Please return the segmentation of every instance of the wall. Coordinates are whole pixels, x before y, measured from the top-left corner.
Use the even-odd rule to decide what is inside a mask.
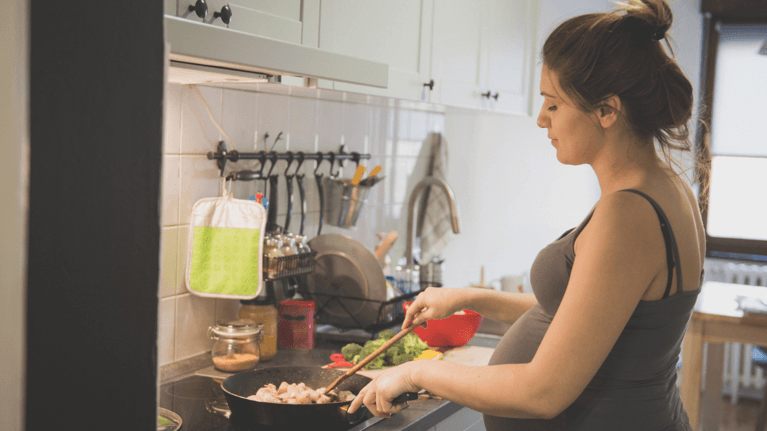
[[[346,230],[325,225],[322,233],[337,232],[350,235],[372,250],[376,243],[375,233],[397,230],[401,237],[390,254],[395,261],[404,254],[407,199],[414,184],[422,178],[428,159],[428,146],[423,145],[430,131],[443,133],[449,149],[447,180],[454,190],[459,205],[461,233],[454,236],[444,254],[444,282],[453,288],[479,283],[481,267],[485,266],[485,283],[507,274],[526,274],[539,249],[581,220],[599,198],[598,186],[590,167],[559,166],[545,132],[534,124],[543,99],[537,95],[533,101],[534,116],[499,114],[398,101],[343,93],[262,85],[254,92],[199,86],[216,119],[241,151],[264,150],[264,133],[269,132],[268,150],[280,130],[283,134],[274,151],[336,151],[343,142],[349,150],[372,154],[366,166],[383,165],[386,179],[372,190],[357,229]],[[205,154],[214,149],[221,137],[191,87],[170,84],[167,91],[166,130],[163,189],[162,269],[160,292],[159,364],[166,364],[205,352],[211,347],[204,331],[217,319],[234,317],[239,304],[235,301],[203,299],[189,294],[182,283],[190,209],[197,199],[219,194],[218,171]],[[672,6],[676,18],[672,33],[677,44],[678,60],[697,90],[698,84],[701,25],[697,0],[680,0]],[[549,32],[564,19],[580,13],[609,10],[614,4],[606,0],[575,2],[564,0],[543,0],[541,4],[537,53]],[[309,213],[306,230],[310,237],[316,234],[318,210],[313,174],[314,162],[305,162],[301,171],[307,175]],[[234,183],[234,195],[243,198],[253,193],[245,183]],[[295,204],[290,227],[298,226],[298,212]],[[243,161],[233,166],[240,170],[257,164]],[[329,165],[324,162],[318,170],[327,176]],[[541,70],[536,68],[535,95]],[[285,196],[279,198],[284,218]],[[350,178],[353,165],[343,175]],[[274,169],[284,170],[284,162]]]
[[[18,1],[7,4],[8,21],[0,27],[0,40],[4,41],[6,49],[0,50],[0,142],[4,143],[4,157],[0,158],[0,218],[0,279],[0,302],[4,310],[0,314],[0,331],[3,348],[0,352],[1,375],[3,384],[0,388],[0,415],[3,430],[24,430],[24,366],[25,300],[26,288],[25,284],[27,224],[26,219],[28,203],[27,193],[29,160],[28,111],[28,58],[28,1]]]
[[[321,233],[342,233],[353,237],[372,250],[378,241],[374,233],[398,230],[404,243],[404,205],[415,182],[423,177],[428,161],[428,145],[424,145],[430,132],[444,132],[445,116],[443,107],[328,91],[301,89],[261,84],[256,91],[243,91],[199,86],[199,90],[215,118],[240,151],[264,150],[264,135],[268,132],[267,147],[276,151],[337,152],[343,143],[348,150],[372,155],[364,162],[368,167],[382,164],[384,180],[371,189],[366,206],[355,229],[342,229],[325,223]],[[166,364],[199,354],[210,349],[210,342],[205,335],[207,328],[217,320],[233,318],[239,306],[239,301],[201,298],[188,293],[183,278],[192,205],[199,199],[218,195],[220,184],[216,164],[205,156],[222,138],[192,87],[170,84],[167,88],[165,142],[163,169],[162,269],[160,291],[159,364]],[[306,174],[307,205],[308,209],[305,232],[311,238],[317,234],[319,215],[317,188],[313,175],[315,161],[304,162],[299,173]],[[255,193],[254,183],[236,182],[231,186],[236,198],[246,198]],[[286,213],[286,187],[283,179],[280,184],[279,224],[283,226]],[[300,224],[297,186],[294,185],[295,197],[291,231],[297,231]],[[240,170],[259,166],[255,160],[227,164],[227,169]],[[349,178],[354,170],[354,163],[348,161],[341,175]],[[329,175],[330,163],[323,162],[317,172]],[[287,162],[280,161],[274,171],[284,172]],[[283,137],[274,145],[275,139],[281,131]]]

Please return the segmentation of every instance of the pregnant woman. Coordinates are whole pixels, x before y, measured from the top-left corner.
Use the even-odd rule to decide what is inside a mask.
[[[487,430],[548,430],[629,431],[692,430],[676,386],[676,367],[683,337],[700,288],[705,250],[705,234],[695,196],[670,157],[671,150],[690,150],[688,123],[692,116],[693,88],[673,58],[670,44],[662,45],[672,21],[672,12],[665,0],[635,0],[612,12],[582,15],[568,20],[553,31],[544,44],[540,91],[545,99],[536,123],[546,130],[559,162],[569,165],[590,164],[597,177],[601,192],[600,199],[577,227],[569,230],[539,252],[529,273],[534,294],[516,294],[478,289],[428,289],[418,296],[406,315],[403,326],[446,317],[458,310],[471,309],[493,320],[513,324],[498,345],[487,367],[472,367],[439,361],[417,361],[393,368],[375,378],[351,404],[351,412],[363,403],[379,417],[396,412],[390,401],[402,392],[423,390],[483,413]]]

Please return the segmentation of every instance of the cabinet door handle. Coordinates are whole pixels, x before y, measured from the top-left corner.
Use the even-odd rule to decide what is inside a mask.
[[[435,84],[433,79],[432,79],[428,82],[430,83],[424,83],[423,86],[425,87],[429,87],[430,92],[432,89],[433,91],[434,84]]]
[[[230,7],[227,3],[227,5],[223,6],[220,12],[215,12],[214,15],[214,20],[217,18],[221,18],[224,23],[228,25],[230,24],[232,16],[232,12]]]
[[[489,99],[492,98],[496,100],[497,102],[499,95],[499,93],[497,92],[493,95],[488,89],[488,92],[486,93],[482,93],[481,96]]]
[[[205,0],[197,0],[194,5],[188,5],[188,12],[195,12],[199,18],[205,18],[207,14],[208,10],[208,6]]]

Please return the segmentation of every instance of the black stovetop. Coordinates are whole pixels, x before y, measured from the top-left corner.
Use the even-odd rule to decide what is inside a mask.
[[[159,406],[178,414],[182,419],[181,431],[285,431],[281,428],[267,427],[250,428],[237,423],[224,416],[228,411],[228,406],[219,381],[207,376],[199,376],[195,375],[176,381],[160,385]],[[365,421],[345,428],[333,427],[333,431],[362,431],[380,420],[379,418],[368,417]],[[312,428],[322,430],[321,426]]]

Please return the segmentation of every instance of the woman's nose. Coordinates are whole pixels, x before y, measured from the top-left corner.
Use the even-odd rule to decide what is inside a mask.
[[[549,123],[548,117],[547,117],[543,108],[542,108],[537,119],[537,123],[538,127],[543,128],[547,128]]]

